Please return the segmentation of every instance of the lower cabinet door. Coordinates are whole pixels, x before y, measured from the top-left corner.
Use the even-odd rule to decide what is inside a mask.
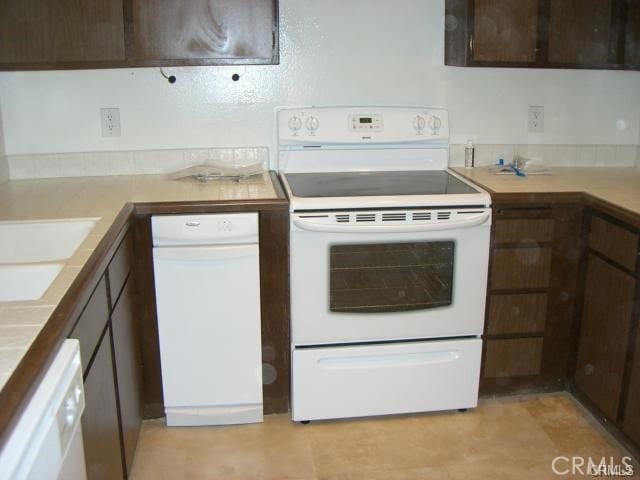
[[[587,276],[585,285],[584,304],[575,380],[580,390],[612,421],[616,422],[622,389],[635,289],[635,280],[629,275],[591,253],[588,260]]]
[[[103,335],[95,355],[94,361],[90,367],[84,382],[86,404],[82,419],[82,424],[87,474],[88,480],[105,480],[122,479],[124,475],[120,445],[119,423],[116,399],[112,354],[109,327]]]
[[[629,385],[628,393],[622,427],[624,432],[633,440],[636,446],[640,448],[640,332],[636,337],[636,341]]]
[[[127,473],[130,473],[142,420],[142,376],[138,329],[135,312],[135,302],[134,281],[130,278],[127,283],[112,314],[112,327],[114,346],[115,360],[123,440],[124,455]]]

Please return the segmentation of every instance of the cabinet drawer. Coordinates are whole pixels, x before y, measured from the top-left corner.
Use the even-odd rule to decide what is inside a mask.
[[[488,327],[487,333],[493,334],[543,333],[545,325],[547,306],[547,294],[540,294],[492,295],[489,300]]]
[[[83,370],[83,374],[86,374],[89,363],[98,344],[107,322],[109,313],[105,278],[103,276],[74,327],[68,337],[79,339],[80,345],[81,362]]]
[[[527,248],[496,248],[493,253],[491,277],[491,289],[497,289],[548,288],[551,259],[551,248],[525,247]]]
[[[497,219],[496,223],[494,239],[495,243],[550,242],[553,240],[553,231],[554,223],[553,219]]]
[[[609,222],[601,217],[592,216],[589,238],[589,243],[590,247],[614,261],[632,271],[636,270],[636,261],[638,253],[638,235],[624,228]]]
[[[488,378],[522,376],[537,375],[540,373],[543,347],[543,338],[525,338],[521,339],[487,340],[486,347],[483,378]]]
[[[482,342],[478,339],[414,342],[394,344],[294,349],[292,363],[292,416],[294,420],[312,420],[441,410],[473,407],[477,405],[479,370]]]
[[[110,298],[110,306],[114,307],[121,292],[134,260],[134,253],[133,244],[134,240],[132,231],[129,231],[118,248],[108,267],[108,274]]]

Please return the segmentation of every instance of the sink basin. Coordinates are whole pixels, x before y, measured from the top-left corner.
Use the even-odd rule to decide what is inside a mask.
[[[63,268],[63,264],[55,263],[48,263],[48,264],[18,265],[0,265],[0,302],[38,300],[44,293]]]
[[[94,227],[98,219],[75,219],[71,220],[22,221],[18,222],[0,222],[0,302],[37,300],[42,296],[64,267],[63,261],[71,257]]]
[[[62,260],[70,258],[96,224],[97,219],[87,219],[77,220],[66,220],[29,221],[13,222],[0,222],[0,264],[7,264],[45,262]]]

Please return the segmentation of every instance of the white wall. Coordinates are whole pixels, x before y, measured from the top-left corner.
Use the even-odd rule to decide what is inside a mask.
[[[453,144],[474,138],[481,143],[548,143],[637,144],[640,133],[640,72],[552,71],[459,68],[443,66],[444,0],[281,0],[281,64],[276,66],[168,68],[179,79],[175,85],[168,84],[155,69],[0,73],[0,99],[5,128],[7,155],[19,154],[115,150],[273,145],[275,107],[281,105],[324,104],[407,104],[443,105],[450,109]],[[98,112],[101,107],[120,107],[123,137],[102,139]],[[546,109],[546,133],[533,136],[526,133],[527,105],[544,105]],[[240,82],[230,81],[234,72],[241,74]]]
[[[462,143],[467,138],[475,138],[479,143],[588,144],[637,144],[640,131],[640,72],[568,70],[502,69],[477,69],[448,67],[446,71],[448,92],[447,103],[454,124],[451,143]],[[545,109],[545,134],[527,134],[527,111],[529,105],[543,105]]]
[[[0,117],[0,184],[9,179],[10,174],[8,161],[5,155],[4,136],[3,130],[2,119],[1,114]],[[0,105],[0,114],[2,109],[1,102]]]

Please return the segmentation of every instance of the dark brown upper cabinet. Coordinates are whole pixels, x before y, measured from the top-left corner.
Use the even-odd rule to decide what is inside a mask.
[[[536,61],[536,45],[538,22],[537,14],[538,6],[538,0],[523,0],[514,2],[509,0],[476,0],[473,4],[474,12],[472,29],[475,34],[470,39],[470,45],[474,60],[484,62],[503,62],[532,63]]]
[[[0,5],[0,70],[33,70],[203,65],[256,64],[275,64],[279,63],[278,26],[278,0],[100,0],[1,0]]]
[[[626,18],[624,18],[623,54],[623,63],[627,65],[634,65],[637,69],[640,64],[640,1],[632,1],[627,4]]]
[[[625,69],[640,69],[640,0],[523,0],[515,2],[507,0],[446,0],[445,35],[445,64],[456,66],[558,68]]]
[[[194,0],[171,2],[164,0],[133,1],[132,20],[132,28],[133,58],[146,64],[181,64],[244,63],[268,64],[273,62],[276,51],[276,34],[274,26],[276,11],[276,3],[272,0]]]
[[[124,61],[125,56],[123,5],[121,0],[1,0],[0,5],[0,64],[2,68],[25,65],[40,65],[44,68],[71,63]]]

